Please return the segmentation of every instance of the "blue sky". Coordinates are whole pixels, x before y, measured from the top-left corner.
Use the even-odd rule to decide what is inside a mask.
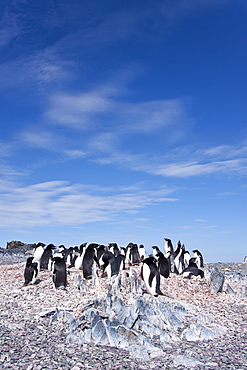
[[[133,1],[23,0],[2,0],[0,6],[0,99],[1,121],[0,152],[0,246],[4,247],[9,240],[20,240],[26,243],[44,242],[71,246],[85,242],[108,243],[115,242],[124,247],[130,241],[144,245],[149,252],[154,244],[163,249],[163,237],[169,237],[175,245],[179,239],[189,251],[199,248],[209,262],[225,261],[242,262],[247,252],[246,242],[247,154],[247,107],[246,103],[247,69],[246,24],[247,6],[246,0],[195,0]]]

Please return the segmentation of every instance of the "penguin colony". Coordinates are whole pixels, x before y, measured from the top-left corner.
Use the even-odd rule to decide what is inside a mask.
[[[129,266],[140,266],[140,276],[144,282],[147,292],[155,296],[163,294],[160,289],[160,285],[161,279],[168,279],[171,274],[181,275],[185,278],[191,279],[194,276],[204,277],[203,266],[204,268],[203,256],[199,250],[193,250],[193,258],[185,248],[184,244],[179,241],[174,249],[171,239],[164,238],[164,251],[162,251],[156,246],[152,246],[152,254],[147,256],[144,245],[138,245],[131,242],[125,247],[120,247],[115,243],[111,243],[107,245],[101,245],[94,243],[84,243],[79,246],[66,248],[63,244],[57,247],[52,244],[46,245],[42,243],[38,243],[34,248],[32,257],[28,257],[26,263],[24,271],[24,285],[33,284],[38,282],[37,278],[40,270],[47,270],[51,271],[52,281],[54,289],[62,288],[66,289],[67,285],[67,275],[72,267],[73,268],[80,270],[84,279],[96,279],[105,277],[109,278],[113,276],[118,275],[121,270],[127,270]]]

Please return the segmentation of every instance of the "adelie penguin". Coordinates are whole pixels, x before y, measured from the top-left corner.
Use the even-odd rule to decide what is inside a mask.
[[[102,260],[102,258],[105,252],[108,251],[108,247],[104,245],[99,245],[96,250],[96,256],[99,263],[101,269],[103,267],[104,263]]]
[[[56,248],[53,244],[49,244],[45,249],[41,257],[40,262],[40,268],[44,270],[48,270],[49,262],[52,256],[53,256],[53,252]]]
[[[158,269],[160,273],[160,275],[164,277],[164,278],[168,278],[170,274],[170,268],[169,263],[167,259],[162,252],[158,252],[156,255],[156,258],[158,262]]]
[[[36,262],[37,262],[38,271],[40,271],[40,264],[41,258],[44,252],[44,250],[45,244],[40,242],[34,247],[33,254],[33,263]]]
[[[32,262],[34,261],[34,257],[28,257],[26,263],[24,271],[24,286],[26,286],[30,283],[34,284],[36,281],[36,280],[38,273],[38,262]]]
[[[82,265],[84,256],[87,243],[83,243],[83,245],[82,243],[78,249],[77,254],[78,254],[74,262],[74,267],[80,270],[82,270]]]
[[[91,278],[96,276],[96,265],[99,269],[100,268],[98,260],[96,256],[96,249],[98,246],[98,244],[97,244],[91,243],[93,244],[89,244],[85,251],[82,263],[83,277],[86,279],[91,279]]]
[[[141,277],[145,284],[148,293],[149,293],[155,296],[162,295],[164,295],[163,294],[160,289],[160,274],[157,265],[157,260],[152,255],[144,260],[141,269]]]
[[[173,245],[171,239],[167,238],[164,238],[165,242],[164,245],[165,257],[167,258],[169,265],[170,272],[174,272],[175,268],[174,263],[174,250]]]
[[[140,258],[138,246],[137,244],[132,244],[130,247],[129,254],[129,258],[131,266],[132,265],[139,264],[140,262]]]
[[[52,266],[52,277],[53,285],[54,289],[62,288],[66,289],[67,283],[67,272],[65,258],[55,257],[51,259],[53,263]]]
[[[109,243],[108,246],[110,252],[114,254],[115,257],[119,255],[120,254],[120,250],[117,244],[118,243]]]
[[[189,251],[185,250],[184,253],[184,268],[188,267],[189,266],[189,262],[191,257]]]
[[[196,263],[198,268],[203,268],[204,266],[203,256],[202,255],[200,251],[198,250],[194,250],[192,251],[194,254],[195,261]]]
[[[162,253],[158,247],[156,246],[152,246],[153,252],[152,254],[155,259],[157,260],[157,255],[158,253]]]
[[[174,265],[175,267],[174,272],[178,274],[181,274],[185,266],[184,265],[184,260],[185,246],[180,244],[182,243],[179,241],[178,240],[176,251],[175,249],[174,256]]]
[[[141,262],[143,262],[143,260],[147,257],[144,245],[142,244],[140,244],[138,248],[140,259]]]
[[[105,271],[107,273],[107,277],[109,278],[115,275],[118,275],[119,272],[123,261],[124,261],[125,257],[124,255],[120,254],[118,256],[114,256],[112,252],[106,250],[102,257],[102,260],[104,264],[103,267],[103,271],[102,275],[103,277]]]
[[[169,253],[168,252],[171,254],[174,254],[174,250],[173,245],[171,239],[165,238],[164,237],[165,242],[164,245],[164,249],[165,253]]]
[[[189,266],[184,269],[182,273],[182,276],[189,279],[194,276],[200,276],[202,279],[204,276],[204,272],[200,269],[197,266],[196,262],[196,258],[191,258],[189,262]]]

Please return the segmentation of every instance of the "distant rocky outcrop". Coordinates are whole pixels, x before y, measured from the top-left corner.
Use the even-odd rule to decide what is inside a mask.
[[[12,240],[14,241],[7,242],[6,248],[0,248],[0,264],[3,265],[13,264],[20,263],[26,261],[27,257],[27,254],[30,254],[36,244],[27,244],[20,241],[16,241]]]
[[[19,249],[20,251],[32,249],[36,244],[27,244],[20,241],[13,240],[9,242],[7,242],[6,249],[7,250]]]

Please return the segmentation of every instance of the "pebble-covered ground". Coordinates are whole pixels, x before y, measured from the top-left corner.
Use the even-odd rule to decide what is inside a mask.
[[[10,258],[3,255],[0,259],[0,272],[1,276],[0,285],[0,369],[28,370],[55,369],[73,370],[88,369],[96,370],[111,369],[119,370],[124,369],[228,369],[236,370],[247,369],[247,303],[246,286],[247,264],[215,264],[226,273],[226,278],[235,293],[231,294],[211,292],[207,279],[186,280],[179,276],[173,276],[162,283],[162,290],[166,296],[195,305],[199,313],[203,313],[213,315],[214,321],[227,329],[225,334],[218,338],[210,341],[189,342],[184,339],[177,342],[172,342],[170,347],[164,351],[164,355],[146,362],[141,359],[135,360],[130,356],[129,352],[111,347],[88,345],[78,345],[66,343],[67,332],[62,322],[50,323],[50,317],[42,314],[52,308],[66,309],[71,312],[75,317],[80,316],[81,308],[98,293],[96,288],[90,288],[87,293],[80,292],[73,284],[69,275],[69,285],[67,291],[62,290],[54,291],[52,285],[49,271],[41,271],[39,284],[23,287],[23,278],[24,264],[22,257],[16,257],[15,264],[11,264]],[[190,365],[183,366],[183,361],[189,358],[196,360]],[[104,290],[103,282],[99,289]]]

